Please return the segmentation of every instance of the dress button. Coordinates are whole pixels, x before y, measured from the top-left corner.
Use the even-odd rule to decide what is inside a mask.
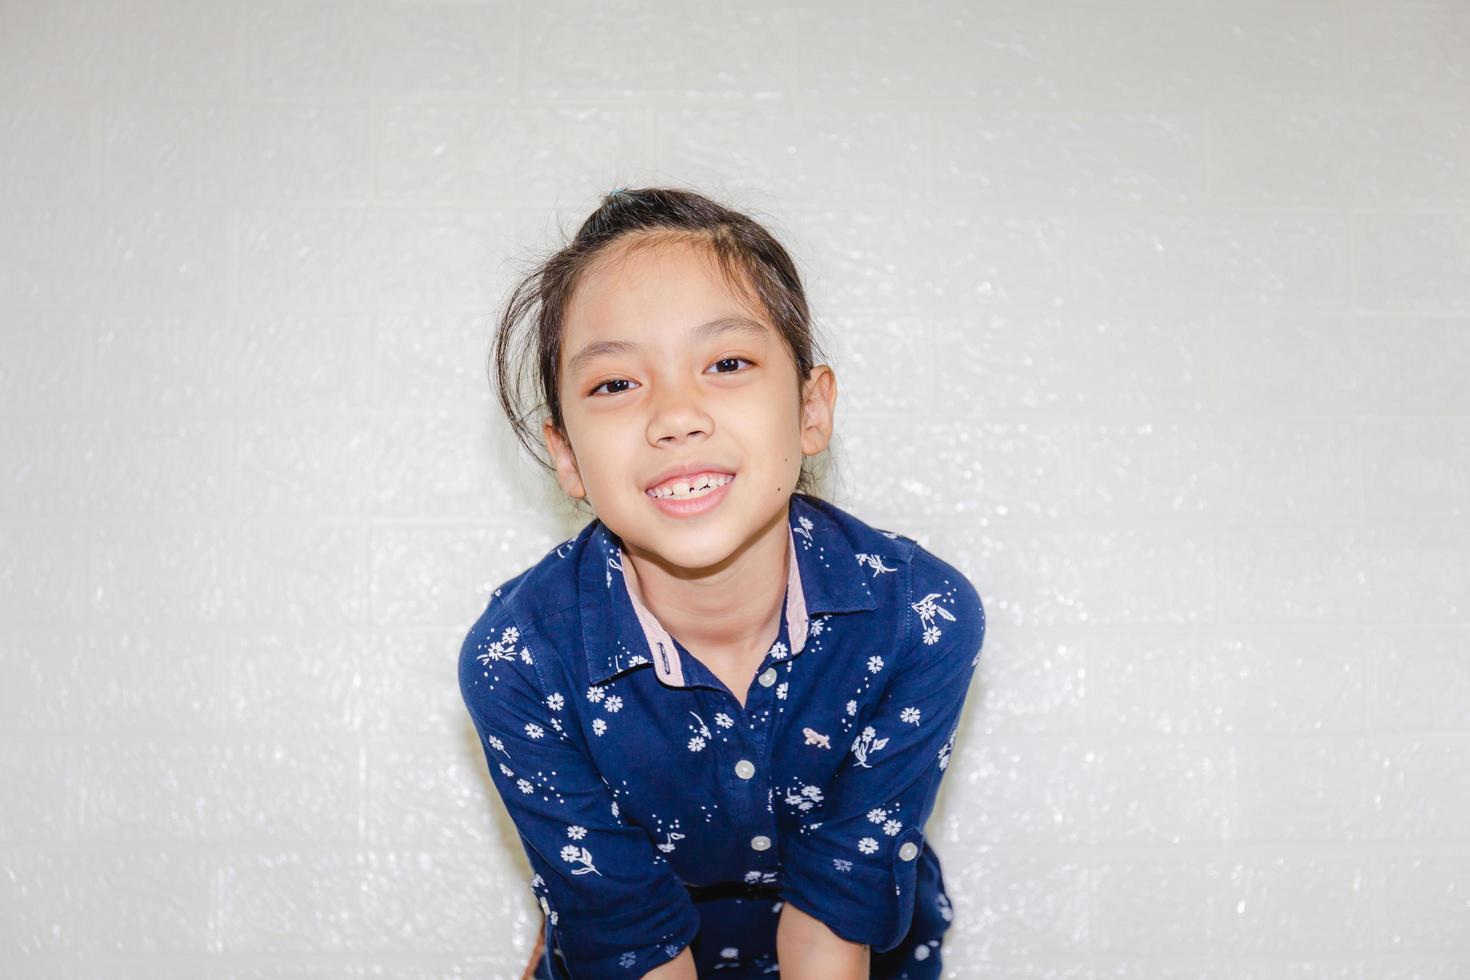
[[[769,849],[771,845],[770,839],[763,835],[759,835],[752,838],[751,843],[752,848],[758,851],[763,851]]]
[[[774,667],[769,668],[759,676],[759,682],[762,686],[769,687],[776,682],[777,673]]]
[[[904,843],[899,850],[899,855],[902,860],[907,861],[913,860],[918,855],[918,847],[913,841]]]
[[[755,774],[755,767],[750,761],[741,759],[736,765],[735,768],[736,773],[743,779],[749,779]]]

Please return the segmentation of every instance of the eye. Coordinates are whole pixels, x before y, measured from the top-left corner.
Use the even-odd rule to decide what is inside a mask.
[[[600,383],[588,392],[588,396],[596,396],[603,389],[615,385],[624,385],[635,384],[628,379],[614,378]],[[755,367],[755,362],[748,359],[734,356],[717,359],[712,366],[724,365],[734,362],[741,362]],[[613,395],[629,390],[626,388],[610,389],[605,394]],[[738,369],[733,370],[719,371],[715,373],[738,373]]]
[[[718,365],[733,362],[743,362],[754,366],[754,362],[744,358],[733,356],[729,356],[718,360],[713,364]],[[719,373],[736,373],[728,371],[716,372]]]
[[[622,384],[630,384],[631,382],[627,379],[616,378],[603,382],[588,392],[589,395],[596,395],[599,390],[609,385]],[[624,389],[620,389],[616,391],[609,391],[608,394],[614,394],[621,393]]]

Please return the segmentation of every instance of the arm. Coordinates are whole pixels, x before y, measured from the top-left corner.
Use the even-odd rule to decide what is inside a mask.
[[[777,932],[777,956],[783,980],[867,980],[870,974],[870,947],[865,944],[854,943],[837,936],[825,924],[789,902],[783,904],[779,917]]]
[[[479,736],[492,781],[514,824],[534,874],[530,886],[552,927],[572,978],[639,977],[675,958],[697,933],[700,918],[688,893],[645,830],[621,818],[616,799],[587,751],[577,713],[586,689],[576,687],[552,649],[532,627],[522,630],[499,602],[493,600],[462,645],[459,668],[461,693]]]
[[[889,952],[901,943],[911,927],[916,896],[918,859],[925,844],[925,827],[946,768],[983,639],[985,618],[979,595],[963,574],[920,548],[910,564],[905,617],[892,640],[893,654],[881,658],[882,691],[865,712],[854,740],[831,781],[816,820],[781,838],[782,899],[819,921],[843,941],[870,946],[873,953]]]

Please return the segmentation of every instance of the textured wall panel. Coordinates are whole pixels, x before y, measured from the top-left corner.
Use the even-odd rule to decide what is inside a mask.
[[[668,182],[704,189],[768,223],[797,261],[840,391],[829,497],[875,525],[911,535],[970,574],[986,603],[990,633],[929,833],[941,853],[955,917],[943,951],[947,977],[985,980],[1461,980],[1470,974],[1470,524],[1470,8],[1451,0],[1082,0],[804,4],[513,3],[508,0],[30,1],[0,13],[0,778],[0,973],[31,978],[517,978],[542,920],[516,830],[494,792],[456,683],[458,644],[492,589],[582,525],[511,438],[486,383],[489,343],[506,289],[613,187]]]

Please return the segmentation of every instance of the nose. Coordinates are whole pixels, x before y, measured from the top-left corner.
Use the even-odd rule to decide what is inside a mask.
[[[711,433],[713,421],[701,403],[697,392],[689,385],[673,383],[664,385],[655,402],[648,429],[650,443],[656,446],[675,444],[695,438],[706,437]]]

